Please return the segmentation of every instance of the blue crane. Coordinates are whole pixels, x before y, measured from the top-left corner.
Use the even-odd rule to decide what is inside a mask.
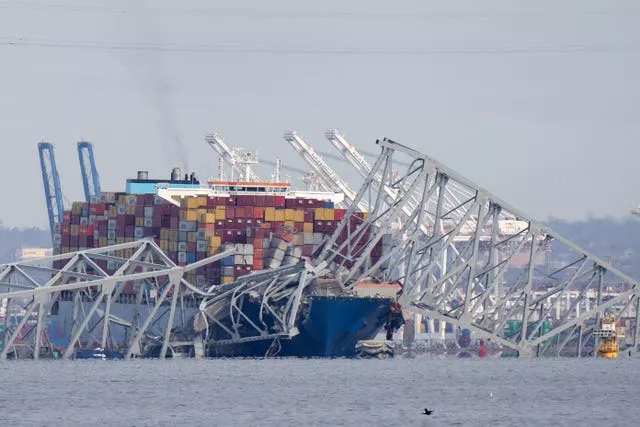
[[[47,207],[49,218],[51,236],[53,241],[55,232],[56,224],[60,224],[62,219],[64,210],[60,180],[56,165],[54,154],[53,145],[46,142],[41,142],[38,145],[41,168]]]
[[[80,141],[77,145],[83,183],[86,202],[91,202],[93,197],[99,197],[101,193],[99,178],[93,153],[93,147],[90,142]]]

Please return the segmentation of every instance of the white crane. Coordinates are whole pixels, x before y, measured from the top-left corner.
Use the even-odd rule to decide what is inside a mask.
[[[342,179],[324,160],[321,156],[317,154],[311,146],[298,135],[296,131],[287,131],[284,136],[285,140],[292,146],[318,175],[327,187],[337,192],[343,193],[346,199],[353,203],[357,195]],[[364,212],[368,212],[368,206],[364,201],[358,202],[358,209]]]
[[[231,168],[231,179],[234,180],[234,173],[238,174],[241,179],[247,182],[263,182],[250,167],[258,163],[257,154],[250,152],[243,152],[242,149],[229,146],[219,134],[212,132],[206,135],[205,140],[224,160]]]

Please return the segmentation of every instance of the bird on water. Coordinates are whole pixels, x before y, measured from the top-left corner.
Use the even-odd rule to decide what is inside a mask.
[[[428,408],[424,408],[424,413],[422,414],[427,415],[431,415],[433,411],[431,410],[426,409]]]

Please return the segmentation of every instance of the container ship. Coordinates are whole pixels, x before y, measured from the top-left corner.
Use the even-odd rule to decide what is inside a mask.
[[[361,222],[368,217],[366,212],[357,212],[345,219],[346,211],[335,206],[343,200],[343,194],[326,192],[299,192],[292,190],[289,183],[278,183],[211,180],[203,186],[193,174],[183,176],[178,168],[174,168],[169,179],[149,179],[147,172],[138,172],[137,178],[127,179],[125,193],[103,193],[89,202],[74,202],[70,210],[64,211],[62,222],[54,228],[54,253],[61,253],[125,243],[149,237],[179,266],[185,266],[229,249],[235,249],[235,254],[185,274],[185,280],[201,289],[230,284],[245,275],[302,262],[310,262],[340,221]],[[347,295],[339,286],[331,286],[331,280],[324,280],[324,285],[316,283],[313,294],[305,295],[296,324],[299,334],[288,340],[280,340],[275,350],[272,341],[260,340],[207,346],[206,356],[262,357],[266,355],[310,357],[354,357],[357,341],[373,339],[385,325],[402,324],[396,320],[390,322],[392,297]],[[113,328],[110,332],[110,348],[123,347],[128,338],[129,328],[125,321],[118,324],[118,313],[129,313],[135,305],[137,291],[132,283],[126,283],[121,293],[111,307]],[[52,313],[50,334],[54,343],[62,346],[72,327],[73,295],[62,292]],[[167,319],[158,320],[173,330],[181,329],[192,338],[201,300],[195,293],[183,309],[192,320],[175,319],[173,325],[166,325]],[[110,274],[116,270],[116,263],[107,259],[98,262],[99,267]],[[91,346],[91,334],[83,333],[80,342],[82,347]],[[372,262],[376,262],[383,254],[380,244],[372,253]],[[133,256],[133,249],[124,249],[112,255],[126,257]],[[251,301],[246,301],[245,311],[250,312]],[[259,304],[255,308],[256,319],[260,314]],[[80,311],[89,303],[80,301]],[[184,331],[185,324],[191,325],[191,331]]]

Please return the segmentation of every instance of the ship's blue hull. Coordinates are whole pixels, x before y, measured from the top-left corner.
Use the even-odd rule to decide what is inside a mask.
[[[303,310],[297,323],[299,334],[291,339],[281,339],[277,342],[270,340],[263,340],[234,344],[208,345],[208,357],[263,357],[267,355],[274,357],[354,357],[356,341],[373,339],[388,320],[391,300],[387,298],[339,297],[330,297],[314,296],[308,298],[308,306]]]

